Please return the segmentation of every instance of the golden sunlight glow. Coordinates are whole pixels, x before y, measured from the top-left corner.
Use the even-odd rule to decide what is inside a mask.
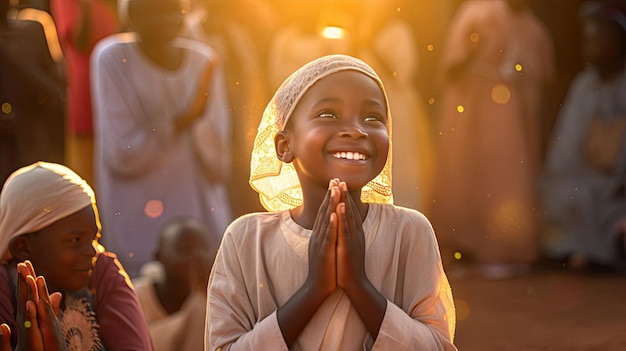
[[[325,38],[330,39],[343,39],[345,36],[345,30],[342,28],[334,26],[328,26],[322,29],[321,35]]]

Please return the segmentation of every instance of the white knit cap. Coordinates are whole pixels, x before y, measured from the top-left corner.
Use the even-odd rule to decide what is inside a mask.
[[[381,80],[373,69],[362,61],[353,57],[344,55],[330,55],[319,58],[308,63],[296,71],[283,82],[265,109],[255,140],[251,160],[250,186],[259,193],[261,204],[269,211],[279,211],[294,208],[302,204],[302,192],[297,175],[292,163],[283,163],[277,156],[274,143],[275,134],[283,130],[301,98],[317,81],[334,73],[349,70],[360,72],[372,78],[380,88],[384,96],[387,107],[389,139],[390,143],[386,164],[380,174],[362,189],[361,198],[364,202],[379,203],[393,203],[391,184],[391,116],[387,96]]]
[[[93,190],[81,177],[65,166],[53,163],[38,162],[15,171],[7,180],[0,194],[0,246],[1,262],[6,263],[12,258],[8,248],[12,239],[20,235],[36,232],[95,203],[95,198]]]

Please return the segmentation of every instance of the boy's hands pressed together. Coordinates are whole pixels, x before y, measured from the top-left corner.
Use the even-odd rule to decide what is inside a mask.
[[[345,291],[349,295],[364,286],[367,281],[367,277],[365,271],[365,239],[360,214],[357,207],[349,193],[345,182],[341,182],[339,187],[340,189],[341,198],[336,211],[338,218],[337,243],[337,264],[336,268],[337,272],[337,285]]]
[[[18,340],[16,350],[43,351],[63,351],[67,349],[59,321],[57,317],[61,300],[61,293],[55,293],[50,295],[44,278],[35,274],[34,269],[30,261],[26,261],[17,265],[18,274],[17,295],[18,300],[17,313]]]
[[[325,298],[337,289],[336,259],[337,231],[338,218],[335,210],[340,200],[340,193],[337,187],[338,181],[334,179],[330,182],[328,192],[321,205],[316,218],[309,245],[309,273],[307,279]]]

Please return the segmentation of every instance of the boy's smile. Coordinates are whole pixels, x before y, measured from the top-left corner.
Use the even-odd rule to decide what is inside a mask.
[[[339,159],[354,160],[364,160],[369,157],[359,152],[354,152],[349,151],[345,152],[337,152],[333,154],[334,157]]]
[[[335,73],[321,79],[308,90],[299,102],[285,129],[290,144],[283,160],[287,162],[293,162],[303,188],[312,183],[327,189],[329,179],[336,178],[344,180],[350,189],[360,189],[380,173],[386,162],[389,149],[388,119],[386,101],[381,89],[373,79],[362,73],[348,70]]]

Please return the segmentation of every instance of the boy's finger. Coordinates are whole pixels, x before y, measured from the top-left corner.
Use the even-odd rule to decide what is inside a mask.
[[[6,323],[2,323],[0,326],[0,351],[12,351],[11,342],[10,344],[11,335],[11,331],[9,327]]]
[[[39,331],[39,325],[37,317],[37,306],[35,302],[31,300],[26,302],[26,309],[27,317],[25,321],[23,326],[25,329],[30,346],[29,350],[43,350],[43,345],[40,332]]]
[[[37,293],[39,297],[39,299],[44,301],[45,303],[50,304],[50,299],[49,294],[45,280],[45,278],[40,276],[41,277],[37,277],[35,283],[36,283]]]
[[[28,274],[32,275],[33,277],[37,277],[36,276],[33,264],[32,263],[30,260],[25,260],[24,263],[26,267],[28,270]]]
[[[50,295],[50,300],[54,313],[57,317],[59,316],[61,300],[62,300],[62,294],[59,292],[55,292]]]

